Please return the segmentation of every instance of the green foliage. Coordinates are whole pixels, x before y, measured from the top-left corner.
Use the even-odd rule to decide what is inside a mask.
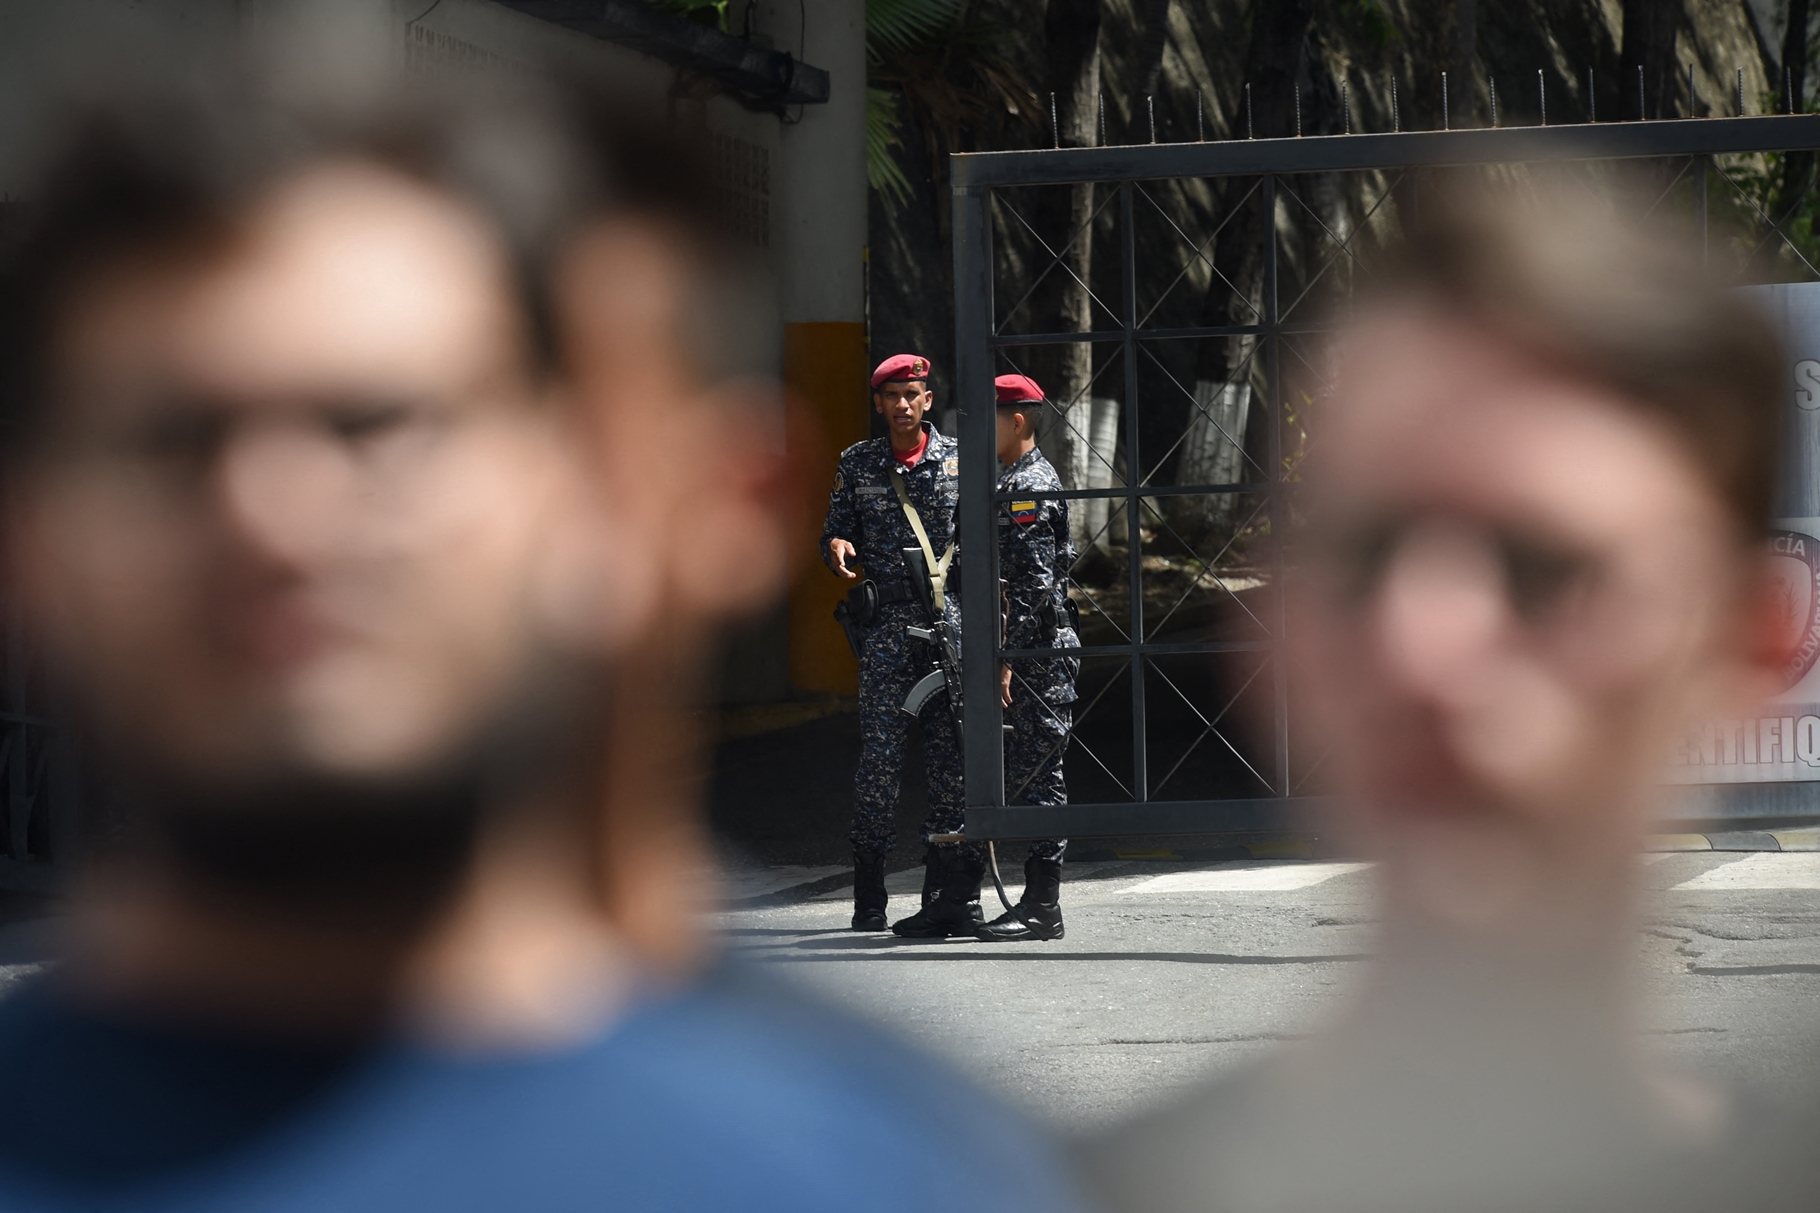
[[[966,0],[866,0],[866,43],[869,72],[867,96],[867,171],[869,187],[879,191],[891,205],[909,200],[912,186],[893,150],[902,148],[900,89],[875,86],[872,75],[891,75],[889,69],[897,60],[923,50],[937,42],[962,15]]]
[[[906,156],[916,156],[928,165],[927,173],[939,176],[947,152],[966,149],[978,131],[1010,115],[1027,122],[1035,119],[1037,101],[1008,50],[1012,42],[1003,26],[973,14],[969,0],[866,0],[868,72],[867,141],[869,183],[894,205],[909,200],[913,179],[902,162]],[[913,150],[905,145],[902,127],[908,112],[915,114],[924,136],[924,146]]]
[[[643,0],[651,7],[724,31],[726,27],[726,14],[727,0]]]
[[[903,146],[899,124],[899,95],[891,89],[868,87],[866,120],[867,172],[869,187],[878,191],[891,203],[900,203],[908,199],[911,193],[911,184],[891,149]]]
[[[1813,281],[1820,263],[1820,189],[1816,188],[1814,153],[1798,152],[1728,157],[1714,164],[1718,174],[1731,188],[1715,184],[1709,192],[1709,218],[1714,229],[1729,233],[1728,245],[1748,279],[1762,282]]]
[[[866,0],[866,35],[868,62],[881,65],[897,54],[918,49],[947,32],[962,15],[966,0]]]
[[[1355,24],[1372,43],[1381,48],[1400,37],[1400,33],[1385,11],[1382,0],[1339,0],[1338,11],[1341,18]]]

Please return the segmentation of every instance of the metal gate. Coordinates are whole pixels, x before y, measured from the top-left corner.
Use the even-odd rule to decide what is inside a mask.
[[[76,849],[80,799],[76,787],[76,766],[67,737],[55,721],[43,665],[12,604],[0,598],[0,889],[37,893],[56,890]]]
[[[1068,590],[1083,613],[1082,679],[1066,766],[1073,804],[1031,807],[1005,786],[998,662],[1038,652],[998,647],[995,594],[963,593],[966,831],[973,838],[1211,833],[1280,827],[1310,802],[1321,755],[1301,735],[1285,669],[1284,538],[1290,485],[1319,409],[1319,390],[1290,392],[1291,383],[1317,383],[1318,302],[1346,291],[1361,242],[1383,237],[1401,208],[1418,204],[1423,173],[1456,166],[1557,165],[1569,171],[1653,172],[1658,205],[1676,205],[1765,267],[1756,277],[1820,279],[1820,270],[1783,229],[1815,187],[1810,156],[1803,188],[1777,217],[1745,157],[1820,148],[1820,115],[1784,115],[974,153],[952,158],[961,495],[958,521],[964,586],[997,585],[996,516],[1009,502],[995,493],[994,375],[1031,370],[1033,358],[1090,369],[1086,389],[1055,403],[1070,450],[1088,449],[1064,497],[1089,518]],[[1057,331],[1029,301],[1057,271],[1085,296],[1088,324]],[[1092,185],[1084,223],[1045,238],[1032,195]],[[1166,297],[1186,278],[1232,287],[1232,315],[1187,317]],[[1225,278],[1211,251],[1231,223],[1249,221],[1253,273],[1242,289]],[[1085,279],[1073,267],[1080,239],[1116,253]],[[1220,362],[1195,344],[1225,346],[1226,381],[1190,378],[1186,367]],[[1172,276],[1151,263],[1177,239],[1193,264]],[[1207,230],[1184,231],[1182,198],[1203,199]],[[1192,436],[1215,454],[1190,460],[1180,449]]]

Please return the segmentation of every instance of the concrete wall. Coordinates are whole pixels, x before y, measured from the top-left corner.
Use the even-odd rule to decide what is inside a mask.
[[[485,0],[0,0],[0,199],[18,198],[26,167],[46,129],[47,100],[144,63],[171,63],[229,39],[279,36],[315,41],[319,49],[297,58],[314,74],[370,69],[536,71],[536,63],[557,62],[611,79],[660,113],[705,132],[740,232],[761,252],[780,289],[770,373],[783,375],[815,410],[836,449],[865,435],[864,248],[867,234],[864,159],[864,4],[849,0],[756,0],[735,7],[734,30],[750,25],[756,38],[831,72],[833,97],[828,105],[796,107],[782,120],[701,88],[677,88],[677,72],[660,62]],[[832,576],[814,570],[800,582],[790,604],[736,637],[725,664],[723,698],[737,703],[783,699],[794,689],[852,694],[856,670],[830,614],[841,589]],[[831,476],[831,460],[813,473],[821,485]]]
[[[793,111],[782,129],[777,214],[785,380],[819,420],[827,445],[809,475],[816,486],[830,483],[838,450],[867,436],[867,354],[865,324],[865,256],[866,234],[864,5],[856,0],[755,0],[750,9],[755,34],[831,74],[829,103]],[[792,587],[789,616],[789,680],[796,691],[850,695],[856,692],[857,667],[831,614],[847,586],[814,561]]]

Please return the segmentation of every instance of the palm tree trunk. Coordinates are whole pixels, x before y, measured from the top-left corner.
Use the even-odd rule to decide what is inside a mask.
[[[1787,105],[1798,113],[1805,109],[1805,77],[1809,54],[1808,34],[1810,11],[1809,0],[1788,0],[1786,29],[1782,52],[1782,60],[1789,94]],[[1803,191],[1809,188],[1816,161],[1812,152],[1789,152],[1784,159],[1781,186],[1773,216],[1779,219],[1795,207]]]
[[[1263,479],[1261,474],[1247,475],[1244,450],[1254,384],[1261,381],[1254,336],[1203,341],[1193,392],[1194,402],[1177,467],[1177,484],[1221,484]],[[1298,70],[1313,18],[1314,0],[1280,0],[1256,6],[1248,49],[1246,79],[1251,87],[1251,127],[1258,136],[1278,136],[1292,132]],[[1264,216],[1260,195],[1254,192],[1238,203],[1252,182],[1231,180],[1226,206],[1241,205],[1243,211],[1221,230],[1212,256],[1219,273],[1212,275],[1203,307],[1203,326],[1252,325],[1261,321]],[[1190,542],[1202,547],[1209,538],[1217,548],[1237,516],[1241,503],[1231,494],[1171,499],[1171,523]],[[1245,122],[1245,104],[1242,95],[1233,111]]]
[[[1091,146],[1097,143],[1100,78],[1099,36],[1103,12],[1102,0],[1049,0],[1045,17],[1049,89],[1055,96],[1059,140],[1063,146]],[[1043,449],[1068,488],[1091,487],[1095,472],[1113,459],[1113,451],[1091,449],[1093,350],[1087,342],[1060,347],[1045,391],[1063,411],[1059,419],[1052,418],[1042,439]],[[1061,223],[1049,225],[1062,252],[1058,331],[1087,331],[1093,328],[1092,301],[1088,285],[1092,280],[1092,223],[1095,201],[1093,184],[1069,186]],[[1077,545],[1091,537],[1104,519],[1104,503],[1096,510],[1091,507],[1072,511],[1072,523]]]

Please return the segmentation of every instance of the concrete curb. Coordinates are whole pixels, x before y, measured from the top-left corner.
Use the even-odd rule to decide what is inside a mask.
[[[1733,852],[1777,851],[1790,852],[1820,852],[1820,827],[1790,830],[1718,832],[1650,835],[1644,849],[1648,852],[1726,851]]]
[[[1331,858],[1308,839],[1285,837],[1215,847],[1070,849],[1070,862],[1131,862],[1192,863]],[[1787,830],[1657,834],[1646,836],[1645,853],[1711,852],[1820,852],[1820,827]],[[852,885],[852,874],[847,872],[752,896],[726,899],[717,908],[731,910],[768,908],[801,903]]]
[[[1171,848],[1165,847],[1138,848],[1132,847],[1096,848],[1070,846],[1068,860],[1075,862],[1136,861],[1165,862],[1226,862],[1250,860],[1314,859],[1323,856],[1314,842],[1306,838],[1283,837],[1212,846]]]

